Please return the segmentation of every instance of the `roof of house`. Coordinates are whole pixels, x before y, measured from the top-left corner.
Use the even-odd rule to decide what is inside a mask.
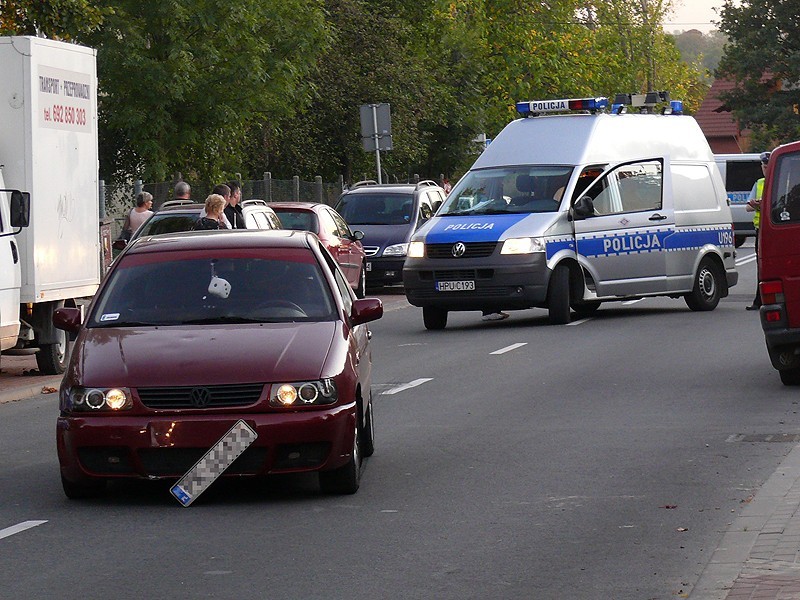
[[[713,83],[697,112],[693,115],[707,138],[718,137],[738,136],[742,133],[736,120],[730,111],[725,107],[720,99],[720,94],[734,89],[734,82],[723,79],[716,79]]]

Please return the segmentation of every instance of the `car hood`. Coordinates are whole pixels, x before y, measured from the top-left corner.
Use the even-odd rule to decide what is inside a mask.
[[[350,226],[351,230],[359,230],[363,232],[364,236],[361,242],[363,246],[377,246],[382,249],[390,245],[408,242],[414,230],[413,226],[408,224],[390,225],[364,225],[354,224]]]
[[[176,386],[311,380],[320,377],[331,346],[337,334],[342,338],[340,321],[329,322],[246,325],[217,325],[133,328],[95,328],[83,330],[76,344],[70,372],[80,385],[136,387],[143,386]]]

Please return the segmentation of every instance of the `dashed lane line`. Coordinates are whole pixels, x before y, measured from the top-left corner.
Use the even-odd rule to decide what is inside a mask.
[[[393,395],[406,390],[416,387],[425,383],[432,380],[432,378],[419,378],[408,383],[398,386],[382,392],[382,395]]]
[[[566,326],[576,326],[592,320],[594,318],[592,317],[585,317],[587,318],[580,319],[576,321],[572,321],[572,322],[566,324]]]
[[[10,527],[0,530],[0,539],[8,537],[26,530],[43,524],[49,522],[46,520],[33,520],[29,521],[26,521]]]
[[[497,350],[490,353],[490,355],[500,355],[511,351],[527,345],[527,343],[516,343]]]

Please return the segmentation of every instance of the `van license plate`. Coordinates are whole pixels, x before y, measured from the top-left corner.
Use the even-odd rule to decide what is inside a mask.
[[[475,290],[475,281],[440,281],[436,283],[436,289],[441,292],[454,291],[471,291]]]

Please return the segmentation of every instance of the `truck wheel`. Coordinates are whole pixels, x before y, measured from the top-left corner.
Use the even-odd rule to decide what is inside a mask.
[[[435,307],[423,307],[423,321],[427,330],[440,330],[445,329],[447,323],[448,311]]]
[[[47,375],[58,375],[64,373],[67,366],[71,344],[67,333],[62,330],[57,330],[57,342],[52,344],[41,344],[40,349],[36,354],[37,365],[41,373]]]
[[[745,242],[747,238],[745,236],[739,235],[740,236],[735,236],[734,239],[735,248],[738,248],[742,246]]]
[[[800,385],[800,369],[781,369],[779,373],[781,381],[785,386],[793,386]]]
[[[710,311],[715,309],[719,302],[721,295],[722,286],[724,285],[718,268],[714,262],[707,258],[702,260],[695,277],[694,286],[692,291],[684,296],[686,303],[691,310],[696,311]]]
[[[561,264],[555,268],[550,278],[547,295],[547,305],[549,313],[549,319],[550,323],[555,325],[566,324],[570,323],[570,301],[569,278],[569,268],[565,265]]]

